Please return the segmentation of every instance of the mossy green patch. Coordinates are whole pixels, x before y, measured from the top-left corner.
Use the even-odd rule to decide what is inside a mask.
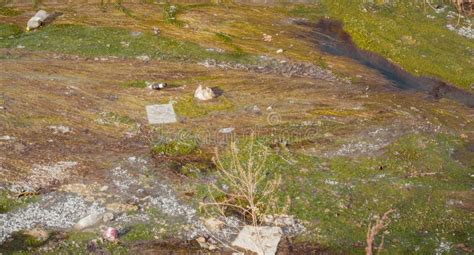
[[[197,141],[193,139],[179,139],[181,140],[176,140],[165,142],[159,142],[153,145],[152,149],[152,153],[156,155],[171,156],[171,157],[184,156],[189,155],[194,153],[198,150],[199,146]]]
[[[0,24],[0,40],[6,40],[6,38],[19,35],[23,32],[21,29],[21,28],[14,24]],[[1,41],[0,43],[1,45]]]
[[[146,88],[148,85],[146,81],[142,80],[131,80],[133,81],[128,81],[121,84],[122,87],[131,88]]]
[[[13,210],[26,205],[37,200],[36,196],[30,197],[32,196],[27,196],[18,198],[18,197],[11,193],[6,191],[0,191],[0,213],[6,213]]]
[[[31,250],[39,247],[46,243],[47,240],[40,240],[33,237],[29,235],[27,235],[22,232],[16,232],[18,233],[14,233],[11,237],[10,240],[4,243],[0,246],[0,253],[9,254],[29,254],[28,250],[29,251]]]
[[[332,252],[364,254],[365,242],[368,224],[392,207],[397,210],[392,216],[385,237],[384,252],[391,254],[404,254],[416,251],[422,254],[434,254],[443,246],[453,253],[462,252],[455,244],[462,244],[472,248],[472,235],[474,228],[470,216],[471,212],[463,207],[472,202],[462,196],[453,196],[461,193],[472,194],[471,188],[473,182],[469,175],[473,166],[465,165],[455,158],[454,152],[467,146],[457,137],[446,135],[435,135],[423,133],[404,136],[388,147],[384,155],[375,157],[348,158],[344,157],[322,158],[304,155],[289,151],[271,151],[264,167],[271,170],[270,174],[275,173],[284,176],[283,182],[277,194],[281,203],[279,208],[283,208],[290,197],[289,214],[295,215],[300,219],[305,220],[308,231],[299,238],[304,240],[318,243]],[[206,187],[202,186],[196,187],[199,196],[205,196]],[[474,156],[472,152],[466,157]]]
[[[376,52],[397,63],[415,75],[425,75],[440,78],[464,88],[469,88],[474,79],[474,71],[471,57],[474,46],[474,41],[465,38],[447,29],[446,13],[438,14],[430,8],[423,8],[423,1],[415,2],[389,1],[383,4],[377,4],[360,1],[340,1],[322,0],[322,6],[330,17],[343,21],[345,30],[349,32],[356,44],[364,49]],[[430,19],[427,14],[435,18]]]
[[[199,101],[190,96],[185,96],[187,97],[180,98],[174,106],[175,110],[179,116],[190,117],[198,117],[207,115],[213,112],[228,111],[233,109],[234,105],[231,101],[224,96],[215,99],[210,101],[202,102]]]
[[[57,25],[51,25],[32,32],[22,34],[12,39],[6,39],[0,40],[0,48],[12,48],[21,45],[30,50],[41,50],[88,56],[120,56],[127,57],[148,56],[151,58],[164,59],[197,61],[209,59],[213,59],[224,62],[236,62],[243,63],[256,61],[257,58],[244,54],[239,54],[223,53],[208,51],[204,48],[194,43],[181,40],[177,40],[163,36],[158,37],[150,33],[145,33],[140,36],[134,36],[127,30],[118,28],[92,27],[76,25],[61,24]],[[7,27],[4,33],[12,33],[12,27]]]

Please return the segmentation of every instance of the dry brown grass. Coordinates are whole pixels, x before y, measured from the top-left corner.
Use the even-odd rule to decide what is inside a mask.
[[[395,212],[395,209],[391,209],[384,213],[382,217],[376,220],[375,225],[369,224],[367,233],[367,237],[366,241],[367,243],[366,250],[366,254],[368,255],[372,255],[375,245],[375,238],[381,230],[386,229],[390,222],[389,215],[394,212]],[[377,254],[381,254],[380,253],[383,248],[384,242],[384,234],[382,234],[381,241],[377,248]]]
[[[255,140],[253,135],[245,153],[239,149],[235,141],[230,143],[229,159],[224,163],[218,152],[216,151],[215,163],[218,169],[217,175],[219,180],[225,183],[225,188],[220,185],[215,183],[211,185],[209,192],[212,201],[202,206],[212,206],[225,216],[228,211],[234,211],[248,219],[249,218],[251,224],[255,226],[259,223],[261,216],[272,212],[276,206],[278,200],[275,195],[281,183],[281,176],[277,175],[269,179],[268,171],[266,163],[268,155],[267,149],[263,146],[258,145]],[[224,194],[224,196],[217,196],[214,194]]]

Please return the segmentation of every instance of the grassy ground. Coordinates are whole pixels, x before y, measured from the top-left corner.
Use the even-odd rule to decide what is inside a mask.
[[[364,49],[379,53],[394,62],[399,64],[407,70],[415,74],[436,77],[450,82],[462,88],[469,89],[474,80],[474,71],[472,59],[472,51],[474,47],[474,42],[446,29],[447,20],[445,15],[449,10],[454,11],[453,7],[448,7],[445,11],[439,14],[426,5],[423,5],[423,1],[415,2],[398,2],[391,4],[364,3],[363,1],[322,1],[318,7],[304,6],[295,7],[288,10],[290,14],[315,20],[322,16],[314,14],[322,14],[344,22],[344,27],[351,35],[358,46]],[[434,18],[427,18],[428,14]]]
[[[324,1],[316,5],[298,5],[263,7],[228,5],[181,5],[174,11],[170,5],[132,4],[51,7],[65,13],[64,18],[34,32],[25,33],[20,29],[34,10],[26,8],[20,12],[0,11],[0,48],[4,48],[0,57],[0,105],[8,109],[0,113],[0,135],[8,134],[17,137],[17,141],[0,143],[7,158],[0,157],[2,165],[14,170],[6,179],[13,182],[24,176],[33,164],[71,158],[84,166],[79,171],[80,180],[102,183],[106,174],[122,155],[166,155],[169,164],[157,164],[160,168],[158,179],[170,174],[177,190],[189,189],[198,195],[184,199],[192,204],[202,201],[207,180],[212,179],[214,169],[208,165],[210,156],[198,153],[226,140],[218,132],[221,128],[234,127],[237,135],[248,136],[250,130],[260,130],[263,143],[270,148],[271,154],[266,167],[282,175],[285,179],[277,195],[283,204],[290,198],[289,213],[305,221],[308,232],[297,240],[319,244],[331,253],[364,253],[366,228],[373,217],[393,208],[397,209],[385,236],[385,253],[463,253],[463,247],[472,248],[472,165],[472,110],[449,100],[436,101],[415,93],[405,94],[383,88],[387,81],[369,69],[347,59],[330,56],[318,51],[307,36],[309,29],[291,23],[291,18],[307,18],[314,22],[324,16],[341,19],[359,46],[379,53],[417,74],[437,76],[467,89],[474,79],[472,69],[472,42],[446,29],[444,17],[408,4],[393,6],[373,6],[364,12],[359,1]],[[322,80],[204,67],[194,63],[207,59],[244,64],[258,63],[259,55],[266,55],[279,60],[312,63],[353,78],[353,85],[333,83]],[[393,138],[382,150],[345,156],[323,156],[360,138],[369,139],[366,132],[388,128]],[[146,125],[145,105],[173,101],[180,123],[158,128]],[[160,237],[161,224],[136,225],[123,239],[125,245],[106,244],[108,251],[120,254],[135,243]],[[57,253],[84,253],[89,242],[101,234],[72,232],[57,249]],[[210,102],[198,102],[191,96],[198,84],[223,89],[224,95]],[[0,196],[0,213],[23,206],[2,192]],[[203,135],[202,143],[183,143],[176,136],[186,131]],[[52,135],[48,125],[65,125],[73,128],[72,135]],[[176,86],[160,91],[146,90],[146,82],[166,82]],[[154,143],[156,138],[175,137],[167,143]],[[203,162],[189,161],[186,156],[206,157]],[[262,33],[273,35],[272,42],[262,42]],[[268,120],[271,112],[281,120],[276,125]],[[143,54],[151,57],[149,62],[135,60]],[[160,37],[151,33],[154,26],[161,28]],[[180,164],[181,175],[175,176],[175,163]],[[58,53],[79,55],[87,58],[78,59]],[[164,227],[166,233],[174,234],[173,227]],[[108,60],[91,61],[95,57],[104,57]],[[166,128],[167,135],[157,131]],[[426,18],[427,14],[434,15],[435,19]],[[281,47],[285,53],[275,53]]]
[[[336,157],[329,160],[288,151],[272,152],[269,157],[265,168],[284,176],[284,181],[277,195],[282,203],[279,208],[283,208],[289,197],[291,202],[289,213],[309,223],[310,234],[299,238],[303,240],[315,241],[333,252],[357,254],[364,254],[367,226],[377,217],[392,208],[397,209],[385,234],[385,248],[387,253],[394,254],[421,253],[426,254],[435,251],[450,253],[462,246],[472,247],[472,236],[473,228],[470,210],[461,201],[467,196],[472,182],[469,175],[473,168],[461,163],[454,152],[466,151],[466,145],[459,137],[426,134],[422,133],[404,136],[388,147],[386,153],[377,157],[362,157],[356,158]],[[469,152],[463,160],[474,157],[474,153]],[[244,145],[240,150],[246,150]]]

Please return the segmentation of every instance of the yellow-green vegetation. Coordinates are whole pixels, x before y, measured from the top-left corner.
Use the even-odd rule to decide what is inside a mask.
[[[37,31],[22,34],[14,38],[5,38],[0,41],[0,48],[12,48],[21,45],[30,50],[41,50],[88,56],[115,56],[134,57],[146,55],[152,58],[158,59],[162,59],[198,61],[209,59],[226,62],[241,62],[243,63],[256,61],[255,57],[244,54],[221,53],[209,51],[195,43],[180,40],[176,40],[169,37],[161,36],[158,37],[150,33],[144,33],[141,35],[133,35],[129,30],[118,28],[96,27],[91,27],[78,25],[60,24],[45,27]],[[7,35],[12,35],[16,30],[15,26],[11,25],[2,25],[0,28],[1,33]]]
[[[188,117],[198,117],[207,115],[214,112],[228,111],[234,108],[234,104],[228,99],[224,96],[219,97],[210,101],[202,102],[199,101],[190,96],[186,96],[179,99],[175,105],[174,103],[174,108],[176,112],[179,116]]]
[[[17,232],[12,235],[11,240],[10,242],[5,243],[0,246],[0,253],[9,254],[30,254],[25,251],[29,250],[34,249],[39,247],[46,243],[47,240],[39,240],[29,235],[25,234],[21,232]]]
[[[184,156],[192,154],[198,152],[199,146],[197,140],[193,139],[179,139],[181,140],[176,140],[165,142],[159,142],[153,145],[152,153],[156,155],[171,156],[171,157]]]
[[[22,12],[22,11],[15,9],[7,7],[0,7],[0,16],[17,16],[23,13]],[[0,4],[1,6],[1,2]]]
[[[164,6],[163,11],[163,16],[165,21],[172,24],[178,25],[182,25],[183,23],[178,20],[177,17],[177,16],[181,9],[179,5],[172,5],[168,3]]]
[[[146,81],[142,80],[131,80],[133,81],[128,81],[121,84],[121,86],[128,88],[146,88],[148,85]]]
[[[12,24],[0,24],[0,40],[5,40],[9,37],[16,36],[22,33],[22,32],[21,28],[16,25]],[[1,41],[0,42],[1,45]]]
[[[385,236],[385,251],[391,254],[406,254],[416,251],[422,254],[434,254],[440,246],[447,245],[452,249],[446,253],[454,252],[456,243],[472,247],[472,234],[474,230],[469,209],[463,207],[469,202],[458,194],[471,194],[472,181],[469,176],[473,166],[463,164],[454,152],[458,152],[468,158],[474,157],[474,153],[468,151],[464,142],[456,137],[444,135],[420,134],[406,135],[389,146],[385,154],[378,157],[362,157],[358,158],[338,157],[330,159],[313,157],[290,151],[269,151],[268,157],[263,168],[269,170],[269,176],[281,174],[285,178],[276,194],[280,204],[277,208],[286,208],[287,197],[291,197],[289,213],[307,222],[308,232],[298,239],[319,243],[332,252],[347,254],[364,254],[367,227],[375,215],[380,215],[392,207],[396,210]],[[199,197],[208,195],[203,187],[197,187]],[[245,146],[241,145],[239,150],[244,150]]]
[[[36,197],[21,197],[19,198],[13,194],[7,191],[1,191],[0,194],[0,213],[6,213],[10,211],[14,210],[27,204],[31,202],[36,201]]]
[[[340,1],[322,0],[320,5],[315,7],[307,6],[300,6],[289,9],[288,14],[297,16],[311,18],[316,22],[321,16],[314,14],[320,14],[328,16],[334,19],[343,21],[345,30],[349,32],[355,42],[360,48],[376,52],[396,63],[415,75],[424,75],[439,78],[464,88],[469,88],[474,80],[474,64],[472,60],[472,51],[474,47],[474,42],[451,31],[446,28],[447,21],[446,12],[450,10],[455,11],[452,7],[439,14],[422,3],[425,1],[385,1],[379,4],[368,1],[358,1],[344,0]],[[427,15],[432,15],[433,19],[427,18]]]

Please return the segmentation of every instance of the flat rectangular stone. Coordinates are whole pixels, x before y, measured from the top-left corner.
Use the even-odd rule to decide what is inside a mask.
[[[163,104],[159,105],[147,105],[146,107],[147,117],[150,125],[151,124],[160,124],[173,123],[177,122],[176,114],[175,113],[172,104]]]

